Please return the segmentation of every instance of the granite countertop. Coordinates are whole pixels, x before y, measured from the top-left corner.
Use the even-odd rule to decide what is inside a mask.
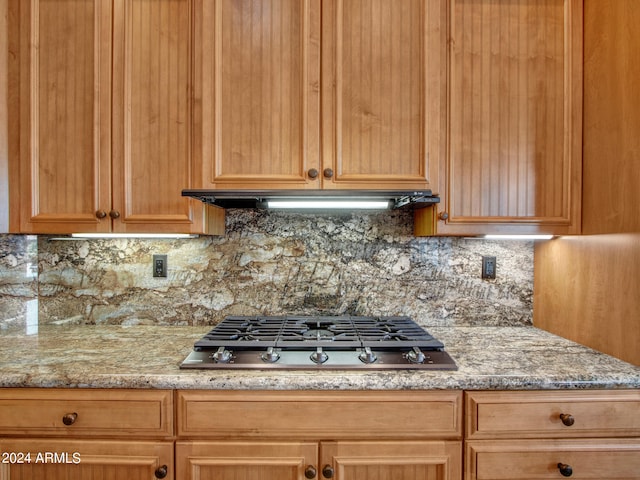
[[[194,389],[356,390],[361,389],[391,390],[414,389],[577,389],[600,388],[640,388],[640,368],[533,327],[430,327],[429,332],[444,343],[447,350],[460,368],[456,371],[345,371],[180,370],[178,366],[191,350],[194,341],[208,331],[209,327],[105,326],[50,326],[40,326],[37,334],[0,333],[0,387],[139,388]]]

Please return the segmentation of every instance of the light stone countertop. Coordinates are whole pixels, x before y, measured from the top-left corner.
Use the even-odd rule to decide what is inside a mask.
[[[498,389],[502,390],[640,388],[640,368],[533,327],[427,327],[428,331],[445,344],[445,348],[460,368],[456,371],[359,371],[180,370],[178,366],[191,350],[193,343],[208,331],[211,327],[105,326],[40,326],[38,334],[0,333],[0,387],[136,388],[268,390],[317,390]]]

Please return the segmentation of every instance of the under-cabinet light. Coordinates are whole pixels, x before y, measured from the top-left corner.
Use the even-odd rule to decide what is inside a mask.
[[[187,234],[155,233],[74,233],[70,235],[73,238],[82,238],[105,239],[133,238],[142,239],[174,239],[197,238],[198,235]]]
[[[485,239],[489,239],[520,240],[548,240],[554,237],[552,235],[544,235],[540,234],[532,235],[507,235],[493,234],[489,234],[484,236]]]
[[[391,203],[387,200],[335,200],[305,200],[299,199],[297,200],[267,200],[267,208],[272,209],[358,209],[388,209]]]

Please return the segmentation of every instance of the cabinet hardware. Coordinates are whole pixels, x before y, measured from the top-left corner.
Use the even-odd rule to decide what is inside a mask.
[[[448,213],[446,212],[441,212],[438,214],[438,218],[443,221],[448,219],[449,217]]]
[[[166,477],[168,473],[168,469],[167,465],[162,465],[156,469],[154,473],[156,478],[161,479]]]
[[[74,412],[72,413],[68,413],[63,416],[62,420],[63,424],[69,426],[74,424],[78,416],[78,414]]]
[[[559,416],[562,422],[565,426],[571,426],[575,423],[575,419],[574,418],[571,414],[567,414],[561,413]]]
[[[560,472],[564,477],[568,477],[572,476],[573,471],[571,466],[566,464],[560,463],[558,463],[557,466]]]
[[[309,178],[313,179],[317,178],[319,173],[317,169],[313,168],[309,170],[308,169],[308,174]]]
[[[106,217],[107,215],[107,213],[106,212],[102,210],[97,210],[95,214],[98,219],[102,219]]]
[[[326,168],[325,170],[324,168],[323,174],[325,178],[332,178],[334,173],[332,169],[330,168]]]
[[[324,478],[330,479],[333,478],[334,472],[334,470],[332,466],[330,465],[325,465],[323,468],[322,473]]]
[[[109,216],[113,219],[116,219],[120,217],[120,213],[117,211],[113,210],[109,212]]]
[[[310,465],[306,467],[305,472],[305,476],[307,479],[311,479],[315,478],[317,474],[317,470],[316,469],[313,465]]]

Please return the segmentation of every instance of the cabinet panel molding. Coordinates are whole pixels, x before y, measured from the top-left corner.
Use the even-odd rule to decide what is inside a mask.
[[[22,233],[67,233],[71,227],[76,231],[109,231],[109,225],[96,218],[95,213],[106,202],[110,202],[110,183],[111,53],[110,49],[111,11],[107,2],[97,0],[84,2],[79,6],[75,1],[32,0],[28,2],[10,2],[10,8],[20,20],[19,30],[11,30],[18,36],[15,54],[19,57],[19,72],[12,71],[21,80],[13,87],[19,89],[19,107],[12,112],[19,130],[20,143],[12,154],[19,161],[20,181],[20,214],[19,228]]]
[[[308,438],[369,438],[372,434],[377,438],[461,438],[462,392],[404,392],[400,393],[368,392],[234,392],[212,391],[179,391],[177,397],[177,426],[179,435],[196,438],[215,434],[219,437]]]
[[[467,441],[465,456],[465,479],[470,480],[506,480],[553,479],[564,478],[560,471],[560,464],[570,467],[573,473],[571,477],[583,479],[631,480],[640,478],[640,443],[637,439],[557,440],[540,440]]]
[[[425,441],[419,442],[377,442],[373,441],[361,442],[340,441],[338,442],[321,442],[320,466],[330,465],[335,471],[335,478],[349,480],[363,480],[374,478],[401,480],[458,480],[462,478],[462,442]]]
[[[324,180],[324,188],[430,188],[437,192],[438,169],[444,132],[443,127],[445,94],[445,2],[416,0],[397,2],[391,0],[357,1],[334,0],[323,3],[323,58],[322,67],[323,89],[323,166],[333,168],[334,175]]]
[[[177,477],[181,480],[204,480],[224,478],[239,478],[272,480],[296,480],[304,478],[304,473],[307,466],[317,466],[318,446],[316,442],[253,442],[245,441],[241,442],[227,441],[223,442],[209,441],[177,441],[176,446],[176,459]]]
[[[30,463],[0,463],[0,480],[32,480],[36,479],[57,480],[79,479],[86,480],[103,480],[107,478],[134,480],[148,480],[155,477],[158,468],[166,467],[167,474],[164,480],[174,480],[173,442],[97,440],[82,441],[61,439],[20,439],[0,439],[0,451],[30,453]]]
[[[196,80],[194,64],[195,56],[193,20],[197,14],[195,0],[164,1],[114,1],[114,17],[113,174],[113,195],[112,208],[120,213],[120,217],[112,223],[115,232],[145,232],[151,229],[178,233],[204,230],[202,218],[203,205],[180,195],[182,189],[192,187],[196,182],[199,162],[193,149],[195,130],[199,125],[194,119],[192,100]]]
[[[475,439],[506,438],[558,438],[611,437],[640,436],[640,391],[635,390],[611,392],[603,391],[568,392],[465,392],[466,412],[466,438]]]
[[[3,435],[18,435],[41,436],[50,435],[70,437],[122,436],[153,437],[157,438],[168,437],[173,434],[173,395],[172,391],[148,390],[123,390],[21,389],[0,389],[0,430]],[[74,418],[66,419],[70,414]]]
[[[307,177],[307,170],[313,168],[319,170],[320,2],[316,0],[258,1],[240,2],[222,1],[203,3],[203,82],[202,93],[204,188],[318,188],[320,180]]]
[[[437,229],[440,234],[535,233],[571,234],[580,232],[581,206],[582,121],[582,0],[557,0],[502,2],[479,0],[452,0],[450,15],[449,136],[445,170],[446,190],[437,211],[447,213],[447,218],[438,220]]]

